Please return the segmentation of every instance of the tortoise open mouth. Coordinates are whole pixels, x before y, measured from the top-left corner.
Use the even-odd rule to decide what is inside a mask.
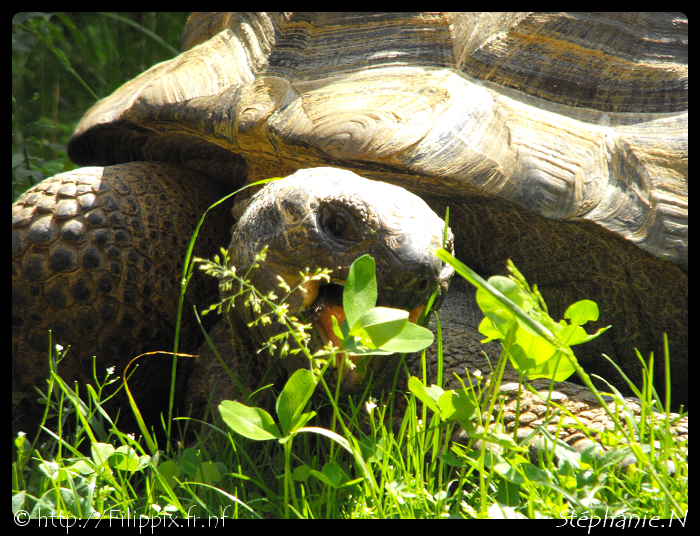
[[[340,326],[346,318],[345,312],[343,308],[343,299],[344,281],[340,282],[333,282],[319,285],[317,295],[310,307],[312,321],[314,329],[314,334],[318,337],[321,347],[331,342],[334,347],[339,347],[341,342],[332,329],[334,316]],[[346,387],[351,387],[362,378],[353,370],[344,370],[342,383]],[[426,305],[420,305],[409,312],[409,321],[416,324]],[[339,367],[345,355],[343,351],[336,355],[335,367]],[[349,360],[353,363],[358,360],[359,356],[349,355]]]
[[[326,344],[330,341],[336,347],[340,346],[340,341],[332,329],[333,325],[332,318],[335,317],[340,326],[346,317],[343,307],[343,298],[344,282],[340,283],[330,283],[320,285],[318,295],[312,305],[313,317],[315,321],[315,327],[323,343]]]

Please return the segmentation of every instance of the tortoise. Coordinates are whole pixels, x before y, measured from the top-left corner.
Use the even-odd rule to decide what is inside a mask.
[[[576,299],[591,298],[601,305],[601,324],[615,327],[576,355],[585,367],[627,391],[614,368],[599,357],[604,351],[638,386],[643,378],[634,350],[656,353],[655,376],[663,396],[662,333],[669,333],[673,404],[687,404],[687,18],[675,14],[505,13],[466,14],[324,13],[262,14],[192,14],[185,30],[182,54],[143,73],[89,110],[74,132],[67,149],[73,162],[90,167],[50,179],[23,196],[13,208],[13,390],[36,384],[48,346],[45,330],[52,326],[56,339],[74,344],[64,373],[87,381],[88,359],[94,353],[123,364],[143,350],[169,348],[184,245],[204,208],[224,194],[256,180],[322,166],[352,171],[363,177],[400,186],[420,196],[438,215],[448,206],[456,256],[484,276],[503,273],[509,257],[530,281],[536,281],[555,318]],[[476,351],[466,350],[478,320],[466,287],[454,284],[446,299],[459,319],[453,360],[458,369],[485,368]],[[224,236],[244,208],[235,208],[233,216],[223,209],[209,217],[197,254],[206,257],[229,240]],[[196,348],[200,338],[190,316],[183,319],[183,349]],[[194,283],[186,308],[211,294],[211,280]],[[156,396],[152,373],[143,373],[132,389]]]

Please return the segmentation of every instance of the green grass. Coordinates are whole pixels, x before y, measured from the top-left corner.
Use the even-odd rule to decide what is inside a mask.
[[[392,392],[389,399],[375,392],[337,404],[338,421],[335,430],[357,453],[352,455],[334,441],[318,434],[299,433],[285,457],[284,446],[275,441],[255,442],[232,432],[222,422],[212,425],[193,424],[198,440],[166,457],[163,452],[151,453],[142,442],[118,432],[116,426],[100,439],[93,424],[78,432],[50,434],[31,448],[26,437],[16,439],[17,461],[13,463],[13,511],[80,517],[187,516],[227,518],[272,517],[337,518],[550,517],[596,515],[637,516],[671,516],[675,509],[644,467],[634,466],[624,473],[616,464],[616,456],[599,458],[559,449],[561,460],[532,460],[504,434],[493,437],[503,448],[499,456],[448,442],[455,424],[442,421],[409,393]],[[687,445],[676,444],[661,418],[645,438],[659,443],[648,454],[653,467],[681,510],[676,516],[684,516],[688,501]],[[407,408],[396,434],[390,424],[390,397],[406,399]],[[677,473],[668,475],[665,460],[673,460]],[[356,457],[358,453],[370,473],[365,474]],[[89,454],[85,455],[90,433],[94,438]],[[608,434],[607,440],[624,440],[617,434]],[[328,423],[310,421],[307,425],[324,426]]]
[[[177,56],[187,14],[182,13],[18,13],[14,15],[12,27],[12,202],[29,188],[47,177],[74,168],[66,155],[66,145],[73,130],[86,111],[98,100],[109,95],[124,83],[157,63]]]
[[[240,518],[400,518],[493,517],[562,518],[595,516],[684,518],[688,502],[687,445],[676,442],[669,420],[651,410],[651,394],[644,388],[640,394],[646,407],[644,424],[636,427],[639,443],[619,427],[603,436],[604,443],[617,447],[598,457],[592,448],[580,454],[562,444],[535,460],[507,434],[501,415],[484,433],[483,410],[495,400],[481,394],[487,385],[474,387],[484,406],[460,421],[478,437],[499,448],[475,450],[473,441],[463,446],[450,440],[459,422],[445,408],[443,392],[412,377],[409,392],[367,393],[341,401],[326,388],[326,398],[300,397],[281,420],[282,434],[274,423],[271,437],[235,433],[221,420],[213,424],[189,422],[196,439],[187,446],[181,437],[171,454],[121,433],[106,415],[99,415],[98,400],[105,395],[99,387],[78,403],[76,394],[54,373],[51,380],[55,401],[63,397],[63,405],[53,405],[61,423],[79,416],[82,426],[77,433],[65,432],[63,426],[33,444],[20,435],[15,442],[17,461],[13,463],[13,511],[80,517],[115,517],[134,516]],[[635,453],[644,453],[642,460],[623,471],[618,462],[631,451],[630,442]],[[398,427],[392,425],[393,404],[404,401],[406,408]],[[327,415],[329,405],[333,418],[318,419],[315,411]],[[276,412],[285,412],[282,394]],[[668,473],[669,461],[675,465],[675,474]],[[284,391],[295,381],[295,373]],[[60,348],[58,358],[66,357]]]

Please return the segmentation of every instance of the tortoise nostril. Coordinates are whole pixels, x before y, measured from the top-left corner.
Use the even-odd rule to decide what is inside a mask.
[[[419,280],[417,284],[417,288],[420,293],[427,291],[429,286],[429,282],[428,279],[424,278],[420,280]]]

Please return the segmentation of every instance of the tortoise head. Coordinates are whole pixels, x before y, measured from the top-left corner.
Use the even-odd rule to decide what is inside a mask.
[[[298,172],[288,178],[271,183],[255,195],[234,227],[229,253],[232,265],[264,295],[273,292],[280,297],[286,293],[280,286],[298,287],[285,300],[291,313],[311,323],[312,352],[328,342],[339,343],[332,331],[332,315],[341,323],[345,317],[342,308],[342,293],[352,262],[368,253],[375,259],[378,294],[377,305],[407,310],[413,322],[419,317],[433,291],[438,288],[437,309],[455,271],[432,254],[436,248],[442,247],[445,224],[421,199],[400,187],[365,179],[351,172],[332,168],[317,168]],[[237,337],[250,337],[257,350],[286,328],[274,320],[271,324],[253,323],[266,309],[256,312],[239,296],[228,314]],[[289,373],[311,365],[303,353],[281,357],[279,348],[272,352]],[[326,268],[330,273],[330,281],[304,281],[304,273]],[[258,267],[248,271],[266,245],[267,257]],[[348,372],[343,379],[346,385],[355,383],[358,377]],[[453,247],[452,234],[449,229],[445,247],[451,251]],[[372,357],[376,363],[367,370],[373,370],[384,360]]]

